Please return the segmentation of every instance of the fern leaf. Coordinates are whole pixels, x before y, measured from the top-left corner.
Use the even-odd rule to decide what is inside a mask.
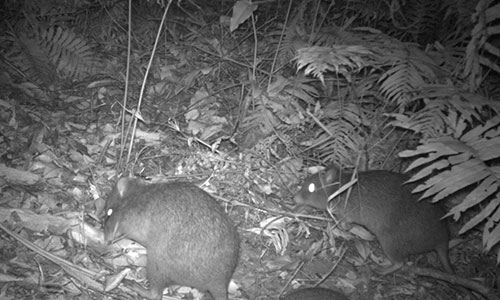
[[[27,76],[29,78],[35,82],[43,84],[49,84],[58,77],[47,59],[47,53],[32,39],[25,35],[22,35],[18,40],[20,51],[21,49],[20,56],[16,60],[16,64]]]
[[[90,46],[82,39],[76,36],[71,30],[58,27],[50,27],[40,35],[41,45],[47,49],[49,54],[49,58],[56,67],[58,72],[68,79],[79,79],[89,74],[92,70],[96,61],[94,58],[95,55]]]
[[[365,121],[364,110],[360,109],[355,103],[348,103],[342,106],[338,106],[333,103],[323,109],[322,114],[322,121],[328,123],[324,124],[319,120],[316,121],[323,130],[312,142],[312,146],[321,153],[320,158],[326,161],[341,161],[349,165],[355,165],[353,158],[352,152],[360,152],[363,148],[362,142],[365,140],[362,136],[359,127]]]
[[[429,139],[425,145],[418,146],[416,150],[408,150],[401,153],[401,157],[411,157],[420,156],[407,169],[423,168],[412,177],[411,181],[426,179],[424,183],[417,187],[413,192],[424,192],[421,198],[432,197],[436,201],[453,195],[458,191],[468,188],[469,194],[457,205],[450,210],[447,216],[452,216],[455,220],[459,219],[462,213],[482,203],[481,211],[470,220],[460,231],[464,232],[476,226],[484,221],[491,222],[496,222],[494,212],[500,208],[500,202],[498,198],[500,194],[500,171],[498,167],[491,167],[486,163],[500,159],[500,117],[495,117],[484,124],[470,130],[464,134],[458,139],[452,136]]]
[[[324,79],[323,74],[328,71],[343,74],[346,78],[350,78],[350,73],[358,71],[365,66],[369,65],[371,60],[376,54],[364,46],[336,46],[324,47],[317,46],[299,49],[296,58],[299,70],[305,67],[305,74],[307,75],[311,74],[321,80],[324,85]]]
[[[485,245],[485,250],[488,251],[493,248],[496,244],[500,242],[500,210],[497,209],[494,215],[487,221],[483,231],[483,245]],[[500,207],[500,193],[497,193],[495,200],[491,202],[489,206],[484,210],[489,209],[489,211],[493,211],[495,207]],[[497,257],[497,265],[499,262],[500,258]]]
[[[381,83],[380,88],[382,94],[392,101],[397,101],[398,104],[406,105],[412,97],[425,83],[422,77],[413,64],[409,62],[407,62],[395,66],[384,73],[381,77],[379,81]]]

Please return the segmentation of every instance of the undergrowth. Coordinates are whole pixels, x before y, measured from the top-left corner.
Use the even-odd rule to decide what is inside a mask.
[[[268,157],[279,161],[289,157],[313,157],[324,163],[334,162],[346,167],[395,169],[402,164],[423,184],[418,188],[437,201],[449,197],[458,191],[467,190],[469,195],[448,212],[457,220],[465,211],[472,211],[472,216],[461,231],[482,227],[485,249],[491,249],[500,239],[499,157],[500,153],[498,62],[500,50],[492,40],[499,19],[498,8],[492,1],[422,1],[401,1],[400,6],[388,8],[385,1],[350,1],[344,6],[323,1],[302,1],[292,5],[275,2],[249,5],[239,1],[232,9],[232,19],[218,12],[231,9],[218,7],[219,3],[178,2],[168,20],[165,31],[166,37],[153,66],[146,91],[146,101],[164,103],[189,91],[189,105],[168,115],[168,120],[181,121],[185,133],[200,137],[215,149],[224,140],[230,140],[241,148],[272,152]],[[88,87],[98,89],[99,99],[107,99],[112,107],[123,96],[126,34],[126,5],[105,0],[97,3],[74,1],[4,1],[2,8],[4,34],[0,38],[1,64],[14,82],[31,83],[15,86],[24,93],[41,101],[53,101],[49,94],[58,88],[90,81]],[[133,24],[130,86],[135,94],[138,89],[138,78],[144,77],[144,63],[161,15],[156,2],[134,3],[134,11],[137,22]],[[412,163],[397,159],[396,154],[401,151],[401,157],[414,159]],[[276,144],[285,146],[281,153],[274,148]]]

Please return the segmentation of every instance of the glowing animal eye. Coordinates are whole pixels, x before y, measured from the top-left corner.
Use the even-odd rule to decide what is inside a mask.
[[[113,211],[111,208],[109,210],[108,208],[107,215],[108,217],[112,215]]]
[[[308,187],[308,191],[311,193],[315,192],[315,185],[314,183],[310,183]]]

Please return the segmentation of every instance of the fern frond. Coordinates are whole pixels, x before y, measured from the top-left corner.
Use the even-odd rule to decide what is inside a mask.
[[[393,113],[386,114],[396,119],[388,124],[407,129],[423,135],[424,138],[435,137],[446,135],[460,136],[465,128],[473,124],[475,120],[482,120],[481,114],[484,108],[490,109],[497,113],[500,112],[500,104],[496,101],[492,101],[480,95],[470,93],[458,90],[454,87],[450,85],[440,85],[437,84],[424,86],[418,95],[412,98],[411,103],[422,99],[425,103],[425,107],[417,112]]]
[[[411,62],[408,62],[397,65],[387,71],[380,77],[379,82],[381,83],[380,88],[382,94],[392,101],[397,101],[399,104],[406,105],[412,97],[425,82],[422,77]]]
[[[487,6],[492,2],[483,0],[478,2],[476,9],[476,14],[472,16],[475,21],[475,25],[471,32],[473,33],[470,41],[467,46],[465,60],[466,58],[463,74],[464,77],[469,78],[469,84],[472,90],[476,90],[480,85],[483,79],[482,72],[482,66],[489,68],[499,73],[500,73],[500,66],[493,60],[487,57],[492,56],[496,60],[500,59],[500,48],[493,42],[488,42],[494,35],[498,34],[499,30],[497,25],[500,18],[500,4],[496,4],[490,7]],[[488,56],[481,54],[485,52]]]
[[[31,34],[22,34],[15,40],[14,47],[19,52],[17,56],[11,55],[10,59],[31,81],[47,85],[52,84],[60,78],[61,74],[62,78],[71,79],[79,79],[90,74],[94,69],[98,60],[94,58],[96,56],[91,47],[83,39],[79,38],[69,30],[56,27],[51,27],[41,33],[37,29]]]
[[[448,215],[453,216],[455,220],[459,219],[461,214],[472,207],[482,204],[481,211],[464,225],[460,232],[465,232],[486,220],[487,224],[483,240],[487,240],[490,246],[494,244],[489,236],[494,232],[500,230],[497,217],[494,212],[500,208],[500,167],[491,167],[486,163],[500,159],[500,117],[495,117],[482,126],[478,126],[462,135],[460,138],[448,136],[429,139],[427,143],[419,146],[414,150],[409,150],[399,153],[403,157],[420,157],[409,166],[408,170],[424,167],[410,179],[414,181],[428,178],[424,184],[420,185],[414,192],[425,191],[422,198],[433,196],[436,202],[468,187],[473,189],[462,202],[451,209]]]
[[[44,85],[49,85],[57,80],[58,76],[53,67],[48,59],[48,54],[44,48],[39,47],[39,45],[35,40],[30,38],[25,35],[21,35],[17,42],[17,47],[19,50],[19,56],[12,58],[16,66],[33,82]]]
[[[299,49],[296,58],[298,65],[298,69],[305,67],[305,74],[307,75],[311,74],[321,80],[324,85],[324,79],[323,74],[328,71],[330,71],[343,74],[346,78],[350,79],[350,73],[358,71],[364,67],[369,65],[376,53],[362,46],[341,46],[323,47],[315,46],[313,47]]]
[[[76,36],[71,30],[58,27],[51,27],[40,34],[40,46],[48,51],[48,56],[51,61],[56,67],[59,72],[66,78],[81,78],[89,74],[95,66],[95,55],[90,45],[86,43],[86,41]]]
[[[365,141],[360,125],[365,123],[364,111],[358,107],[355,103],[348,103],[343,106],[338,106],[330,105],[324,109],[320,120],[316,121],[323,130],[318,135],[312,142],[312,146],[319,151],[321,160],[328,161],[342,162],[346,165],[356,165],[353,153],[359,153],[363,148],[363,141]]]

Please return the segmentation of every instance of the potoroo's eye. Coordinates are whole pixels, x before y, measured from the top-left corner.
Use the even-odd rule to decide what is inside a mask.
[[[308,191],[311,193],[315,192],[315,185],[314,183],[310,183],[308,187]]]

